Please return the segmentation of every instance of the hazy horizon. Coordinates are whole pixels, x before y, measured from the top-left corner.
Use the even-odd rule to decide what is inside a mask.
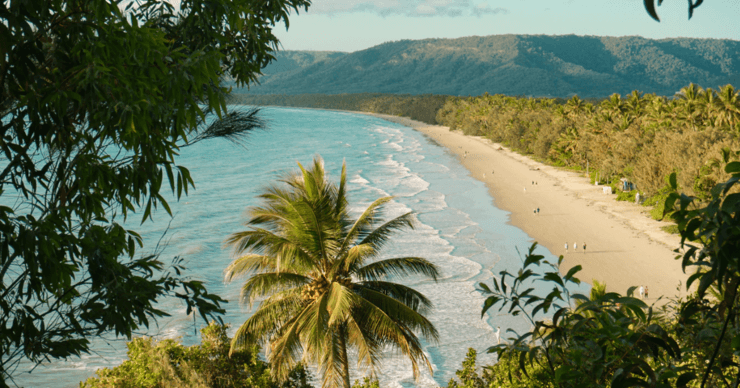
[[[381,42],[375,45],[353,51],[331,50],[316,50],[308,49],[304,50],[298,49],[281,49],[282,52],[289,52],[293,51],[298,52],[339,52],[349,54],[356,52],[365,50],[386,43],[402,41],[416,41],[430,39],[453,39],[469,37],[484,37],[502,35],[536,36],[571,36],[573,35],[581,37],[592,36],[597,37],[608,36],[606,35],[582,34],[509,34],[472,35],[453,38],[430,38],[408,39],[401,39]],[[647,39],[661,40],[666,39],[686,38],[693,39],[708,39],[727,40],[740,42],[740,37],[735,39],[725,38],[710,38],[678,37],[654,38],[643,37],[639,35],[625,35],[616,37],[641,37]]]

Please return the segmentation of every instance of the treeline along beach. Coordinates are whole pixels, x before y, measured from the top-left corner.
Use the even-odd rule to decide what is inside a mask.
[[[316,94],[300,95],[231,95],[232,103],[320,108],[380,113],[407,117],[433,125],[443,125],[469,135],[482,136],[532,158],[549,164],[588,172],[592,181],[611,183],[615,194],[620,193],[617,187],[622,177],[630,181],[635,189],[618,197],[622,200],[634,200],[636,192],[640,193],[646,206],[655,206],[652,216],[657,219],[663,219],[663,203],[668,192],[666,179],[672,172],[676,172],[679,191],[708,200],[712,186],[730,177],[723,169],[723,161],[737,158],[729,150],[739,150],[738,127],[740,120],[740,97],[732,84],[706,89],[690,83],[673,96],[668,97],[634,91],[625,97],[618,94],[603,99],[559,98],[536,98],[486,94],[474,97],[461,97],[437,95],[399,95],[374,93],[327,95]]]

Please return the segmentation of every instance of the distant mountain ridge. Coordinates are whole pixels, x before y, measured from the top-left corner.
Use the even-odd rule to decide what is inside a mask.
[[[258,85],[234,91],[238,93],[260,94],[349,93],[388,93],[469,95],[492,94],[523,95],[539,97],[568,97],[576,94],[582,97],[604,97],[614,93],[626,94],[634,90],[671,96],[681,88],[692,82],[702,86],[715,88],[729,83],[740,87],[740,42],[733,40],[678,38],[655,40],[632,36],[623,37],[521,35],[495,35],[483,37],[478,36],[450,39],[406,40],[386,43],[352,53],[296,51],[278,52],[277,60],[263,70],[266,74]]]

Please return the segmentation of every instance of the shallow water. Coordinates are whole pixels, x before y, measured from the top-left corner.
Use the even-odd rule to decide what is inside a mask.
[[[451,153],[418,131],[366,115],[316,110],[266,108],[262,111],[269,124],[269,130],[252,132],[245,149],[220,140],[205,142],[183,149],[178,163],[190,169],[197,188],[179,202],[171,201],[174,219],[162,211],[155,214],[155,221],[139,226],[136,216],[127,226],[141,232],[146,241],[144,250],[152,251],[170,222],[163,259],[179,255],[186,258],[190,275],[206,282],[209,290],[229,300],[225,321],[232,324],[231,334],[251,313],[237,302],[241,283],[223,284],[223,270],[231,260],[230,252],[222,248],[222,242],[231,233],[241,230],[246,207],[260,203],[255,197],[266,185],[274,182],[283,172],[297,169],[296,161],[308,166],[317,153],[324,158],[326,170],[334,180],[338,180],[342,159],[346,160],[350,202],[354,211],[360,211],[379,196],[396,196],[387,208],[386,219],[414,210],[420,221],[416,229],[395,236],[384,252],[385,257],[422,256],[441,267],[443,277],[438,283],[416,279],[398,280],[426,294],[436,306],[429,318],[440,332],[440,344],[425,344],[425,349],[433,364],[434,374],[425,373],[420,382],[414,383],[409,362],[392,352],[384,359],[380,378],[382,387],[445,386],[459,367],[469,347],[477,348],[482,363],[495,361],[481,352],[493,344],[493,328],[511,329],[521,332],[530,326],[523,319],[491,311],[484,321],[479,317],[483,298],[474,287],[480,281],[490,282],[492,274],[507,269],[515,272],[522,260],[516,250],[525,251],[533,240],[519,229],[507,224],[508,213],[497,209],[484,184],[473,178]],[[115,366],[125,360],[125,340],[120,339],[94,340],[93,353],[74,360],[40,366],[30,374],[21,375],[17,381],[21,386],[77,386],[80,381],[92,376],[97,368]],[[162,320],[146,334],[160,338],[180,338],[189,345],[200,341],[194,331],[205,323],[185,315],[185,307],[174,301],[164,301],[160,307],[173,315]],[[362,371],[353,370],[352,380],[362,377]],[[543,248],[539,249],[549,259],[555,258]]]

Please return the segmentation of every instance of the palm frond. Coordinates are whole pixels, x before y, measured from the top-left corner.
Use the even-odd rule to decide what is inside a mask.
[[[224,271],[224,280],[227,284],[236,278],[249,275],[256,272],[273,271],[276,269],[276,259],[269,256],[254,254],[248,254],[237,258],[230,263],[228,267]]]
[[[289,270],[293,269],[297,271],[301,269],[314,267],[320,259],[319,257],[313,257],[311,247],[305,247],[305,243],[298,241],[294,241],[283,236],[273,233],[268,230],[256,228],[257,229],[233,233],[227,239],[224,243],[224,246],[231,246],[236,255],[248,250],[252,252],[265,253],[275,259],[275,266],[277,266],[277,261],[280,260],[282,268]]]
[[[388,276],[405,276],[421,274],[430,278],[436,282],[440,275],[438,267],[434,264],[425,259],[417,257],[404,257],[402,258],[395,258],[377,261],[368,264],[354,271],[353,274],[362,280],[367,280],[371,281],[385,278]]]
[[[331,270],[331,275],[340,272],[349,272],[352,268],[356,268],[362,264],[366,257],[370,257],[376,253],[372,246],[366,244],[364,245],[356,245],[349,249],[346,255],[336,260]]]
[[[371,244],[376,250],[380,250],[387,241],[390,236],[395,232],[408,228],[412,229],[414,228],[415,218],[413,212],[409,212],[393,219],[387,222],[370,232],[366,235],[361,237],[360,244]]]
[[[371,321],[379,319],[379,323],[387,318],[395,324],[411,330],[419,330],[424,338],[432,342],[438,342],[439,336],[437,331],[428,319],[400,301],[375,290],[365,287],[358,287],[355,291],[362,299],[364,303],[368,303],[373,307],[363,303],[363,307],[367,307],[369,315],[365,318]],[[372,314],[378,314],[382,311],[382,316]]]
[[[376,375],[382,352],[382,347],[374,334],[365,329],[355,321],[352,315],[347,320],[347,342],[357,350],[358,365],[370,369],[371,376]]]
[[[330,312],[329,318],[327,324],[329,326],[336,326],[343,323],[351,313],[352,308],[354,308],[357,302],[355,301],[356,295],[344,286],[336,282],[333,282],[327,294],[327,307]]]
[[[245,349],[254,344],[258,344],[262,345],[300,310],[301,306],[300,292],[288,292],[286,293],[277,294],[261,303],[259,309],[239,327],[232,340],[230,354],[240,350]]]
[[[208,126],[204,129],[199,129],[197,135],[188,142],[185,147],[192,145],[204,140],[217,138],[221,138],[240,146],[244,147],[246,142],[246,137],[250,131],[257,129],[266,129],[266,122],[258,116],[260,108],[253,108],[246,112],[233,111],[228,113],[220,119],[216,119]]]
[[[431,364],[423,351],[420,341],[413,331],[420,331],[427,340],[435,343],[439,341],[439,334],[432,324],[422,315],[395,299],[376,291],[364,287],[357,290],[361,304],[355,311],[353,319],[367,331],[375,334],[380,344],[390,345],[397,348],[410,359],[415,379],[419,376],[418,360],[422,360],[432,372]]]
[[[362,214],[355,221],[350,229],[346,233],[339,251],[348,249],[354,242],[357,238],[364,239],[366,235],[367,235],[375,222],[383,205],[394,199],[390,197],[382,197],[376,200],[368,206]]]
[[[274,335],[269,348],[268,358],[274,376],[281,380],[285,380],[293,367],[297,364],[298,356],[302,348],[301,341],[302,329],[306,327],[307,320],[315,314],[319,304],[315,302],[305,306],[303,309],[290,320],[284,324],[280,331]]]
[[[246,281],[242,288],[240,297],[242,302],[248,305],[250,308],[255,300],[261,297],[270,295],[294,288],[302,286],[310,283],[312,279],[306,276],[298,274],[286,272],[278,272],[276,273],[262,273],[254,275]]]
[[[396,283],[380,281],[368,281],[355,284],[381,293],[391,297],[401,302],[420,314],[427,314],[433,307],[432,302],[422,294],[410,287]]]
[[[322,388],[330,388],[343,386],[343,364],[349,361],[345,359],[341,346],[341,331],[334,329],[324,334],[324,343],[321,356],[318,360],[319,368],[319,372],[322,376]]]
[[[335,211],[334,211],[336,215],[345,215],[346,209],[348,202],[346,198],[346,160],[343,159],[339,188],[336,195],[335,201]]]

